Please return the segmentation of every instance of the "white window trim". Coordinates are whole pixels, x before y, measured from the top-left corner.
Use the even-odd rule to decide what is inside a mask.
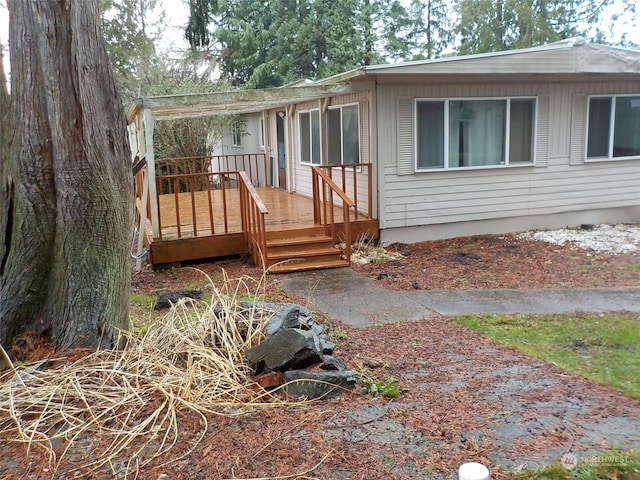
[[[614,157],[613,154],[615,127],[616,98],[621,97],[640,97],[640,94],[602,94],[588,95],[587,98],[586,119],[585,123],[584,156],[585,163],[610,162],[640,159],[640,155]],[[611,99],[610,122],[608,153],[608,157],[588,157],[589,123],[590,114],[589,113],[591,101],[592,98],[606,98]]]
[[[265,124],[265,118],[261,117],[259,122],[260,136],[260,142],[259,149],[261,150],[265,150],[265,139],[266,135]]]
[[[319,118],[321,114],[319,108],[312,108],[314,109],[297,110],[297,125],[298,139],[297,146],[299,154],[300,160],[300,164],[314,166],[322,164],[322,156],[323,150],[322,133],[320,133],[319,144],[320,142],[320,154],[319,163],[307,162],[302,159],[302,147],[301,143],[302,137],[302,131],[300,118],[301,114],[308,113],[309,115],[309,158],[312,159],[313,155],[312,156],[313,146],[312,142],[311,121],[311,112],[318,112]]]
[[[538,117],[538,96],[525,96],[489,97],[461,97],[425,98],[415,98],[413,104],[414,133],[413,131],[414,144],[413,146],[414,152],[414,169],[415,173],[430,172],[482,170],[491,169],[531,167],[535,167]],[[449,150],[448,146],[449,132],[449,102],[454,101],[472,101],[475,100],[507,100],[506,115],[506,122],[507,130],[505,134],[505,148],[506,156],[504,164],[496,165],[470,166],[464,167],[449,167]],[[419,134],[418,129],[417,114],[418,102],[444,102],[444,158],[443,167],[420,168],[418,165],[418,144],[417,139]],[[534,100],[534,115],[532,133],[532,162],[525,162],[509,163],[508,155],[510,144],[511,100]]]
[[[232,123],[232,129],[231,133],[232,141],[232,146],[235,147],[241,147],[242,145],[242,126],[240,121],[236,121]]]
[[[328,107],[328,110],[334,110],[338,109],[342,110],[344,107],[351,107],[355,106],[357,109],[357,119],[358,123],[357,127],[358,135],[358,148],[359,164],[362,160],[362,149],[360,133],[361,131],[360,104],[357,102],[353,102],[351,103],[341,104]],[[336,165],[334,166],[344,165],[344,155],[343,146],[344,144],[342,136],[343,135],[342,122],[342,111],[340,117],[340,158],[341,162],[338,164],[327,164],[330,165]],[[355,167],[356,171],[360,171],[361,167]]]

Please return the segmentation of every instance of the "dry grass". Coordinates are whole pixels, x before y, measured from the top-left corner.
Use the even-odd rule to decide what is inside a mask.
[[[121,332],[127,345],[119,351],[96,351],[78,360],[41,371],[30,371],[15,366],[0,378],[0,433],[32,448],[43,448],[48,452],[50,468],[56,471],[82,440],[88,438],[108,438],[108,447],[97,457],[86,456],[79,467],[89,472],[109,467],[116,474],[115,462],[122,466],[122,458],[126,459],[125,474],[135,471],[159,456],[174,461],[189,454],[205,435],[211,415],[235,416],[248,408],[284,406],[285,400],[265,390],[251,380],[252,371],[244,360],[244,350],[260,342],[264,320],[259,311],[240,312],[237,299],[244,289],[244,282],[226,279],[220,290],[212,283],[212,301],[204,303],[186,299],[176,304],[162,320],[151,324],[143,335]],[[194,440],[186,453],[170,454],[180,438],[181,419],[199,417],[201,427],[200,436]]]

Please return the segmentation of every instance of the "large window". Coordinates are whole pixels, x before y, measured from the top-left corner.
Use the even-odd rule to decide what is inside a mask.
[[[321,160],[320,133],[319,110],[312,110],[299,112],[300,154],[301,162],[320,165]]]
[[[587,131],[587,160],[596,160],[635,157],[640,156],[640,96],[594,96],[589,98],[588,124]]]
[[[535,122],[535,98],[512,98],[510,99],[471,99],[417,100],[416,105],[416,170],[493,166],[533,163],[534,128]]]
[[[357,104],[329,108],[328,113],[328,164],[354,164],[360,162],[359,118],[359,108]]]

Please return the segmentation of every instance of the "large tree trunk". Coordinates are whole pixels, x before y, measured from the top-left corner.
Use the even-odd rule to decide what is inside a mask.
[[[96,0],[9,0],[10,26],[11,92],[11,116],[2,120],[11,133],[4,187],[7,198],[0,261],[0,343],[7,346],[15,336],[28,328],[42,332],[50,328],[58,349],[75,346],[112,347],[117,336],[111,326],[128,327],[130,268],[128,253],[133,211],[133,190],[124,116],[109,65],[102,34]]]
[[[8,202],[6,185],[7,185],[8,135],[8,129],[4,127],[9,124],[9,102],[10,98],[7,89],[7,81],[4,66],[3,50],[2,39],[0,39],[0,262],[4,258],[5,246],[4,239],[6,230],[7,212],[7,206]],[[0,263],[0,271],[1,273],[4,265]]]

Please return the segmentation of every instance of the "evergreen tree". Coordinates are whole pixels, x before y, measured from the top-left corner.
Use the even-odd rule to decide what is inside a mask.
[[[130,155],[125,128],[125,121],[99,23],[97,0],[67,0],[63,2],[10,0],[8,6],[10,21],[11,94],[0,88],[0,164],[0,276],[0,342],[7,350],[17,335],[29,330],[39,333],[51,331],[57,350],[72,347],[109,348],[117,346],[118,330],[129,326],[128,315],[131,267],[129,253],[133,220],[133,196]]]
[[[454,26],[448,0],[412,0],[406,9],[399,1],[390,2],[383,16],[389,21],[384,21],[383,32],[383,38],[386,58],[395,61],[422,60],[436,57],[444,50],[452,44],[454,37]]]
[[[280,85],[304,78],[317,79],[362,66],[385,62],[387,54],[399,58],[408,58],[409,54],[400,47],[403,30],[411,27],[405,11],[397,0],[390,3],[380,0],[274,0],[267,2],[255,0],[190,0],[191,16],[185,35],[193,49],[216,50],[223,77],[235,85],[250,87],[264,87]],[[201,28],[205,24],[210,25],[206,32]],[[389,23],[399,23],[398,27],[392,27]],[[388,36],[382,35],[386,28]]]
[[[164,15],[161,13],[157,22],[153,25],[147,24],[150,13],[158,9],[158,0],[100,0],[99,5],[102,16],[102,26],[107,48],[119,91],[125,103],[140,96],[151,70],[156,67],[157,57],[154,42],[157,36],[150,29],[159,30],[164,28]]]
[[[596,24],[602,11],[613,0],[603,0],[596,3],[589,0],[461,0],[459,4],[459,24],[456,32],[461,36],[460,54],[478,53],[528,47],[556,41],[580,35],[586,35],[590,25]]]

